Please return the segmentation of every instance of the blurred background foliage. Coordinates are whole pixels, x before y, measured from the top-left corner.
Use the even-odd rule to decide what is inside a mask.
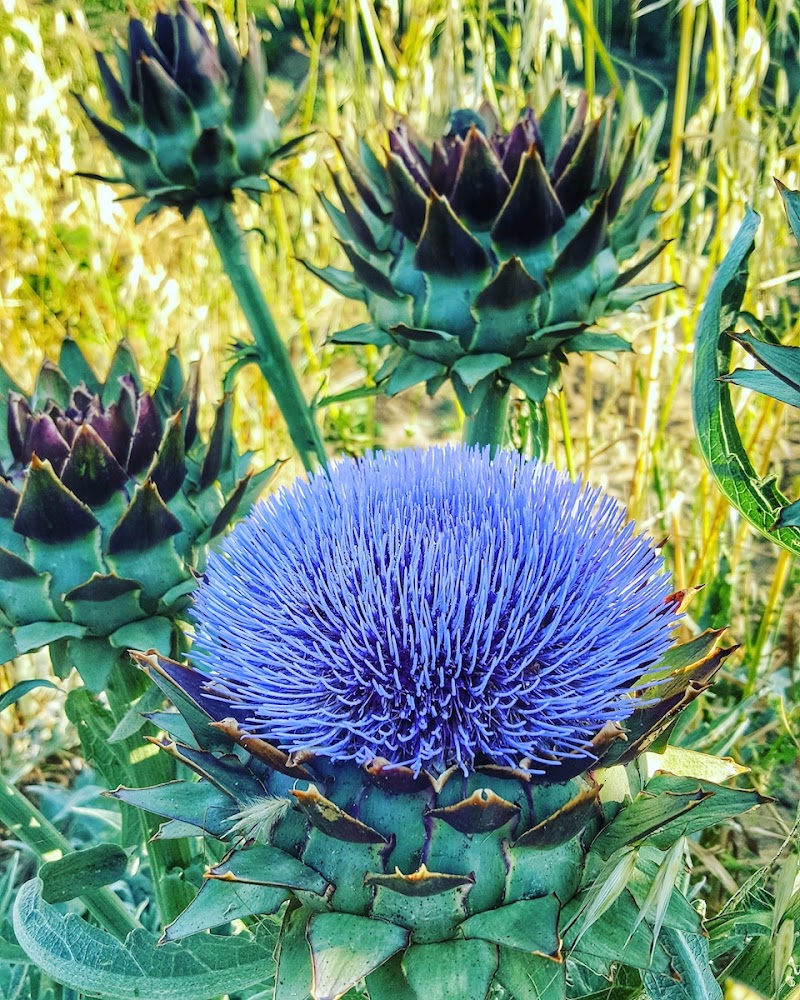
[[[800,787],[800,627],[797,565],[748,526],[717,492],[695,449],[689,402],[693,331],[707,288],[748,204],[763,215],[745,307],[785,344],[798,344],[800,266],[773,178],[800,189],[800,7],[791,0],[659,0],[632,4],[600,0],[306,0],[278,3],[224,0],[225,13],[242,24],[253,14],[261,26],[271,74],[270,100],[293,134],[310,133],[296,158],[279,169],[293,193],[276,190],[259,208],[242,203],[253,259],[310,400],[346,393],[367,381],[380,364],[375,348],[333,347],[328,336],[365,318],[356,304],[344,302],[298,263],[298,257],[323,265],[342,256],[318,200],[339,157],[332,136],[353,142],[357,125],[380,146],[383,128],[406,116],[422,134],[441,132],[452,109],[489,102],[507,124],[527,102],[539,109],[562,77],[597,100],[615,89],[661,132],[657,152],[664,169],[658,203],[669,248],[651,267],[653,281],[677,280],[679,289],[613,321],[636,352],[605,359],[572,356],[561,396],[547,399],[553,436],[549,459],[617,495],[663,546],[678,589],[705,585],[691,606],[686,628],[730,626],[730,640],[741,645],[720,682],[685,714],[673,741],[738,759],[775,804],[692,845],[697,886],[711,915],[735,892],[719,919],[750,905],[774,907],[766,939],[777,939],[796,884],[795,823]],[[247,335],[243,320],[200,219],[185,224],[167,211],[134,228],[135,202],[116,201],[112,188],[75,177],[77,171],[113,173],[113,165],[70,93],[76,91],[101,108],[92,43],[109,46],[129,4],[120,0],[1,1],[0,34],[0,361],[25,388],[69,333],[102,371],[118,339],[126,337],[155,385],[166,348],[176,343],[185,360],[201,358],[207,424],[235,341]],[[63,694],[39,689],[0,715],[0,759],[6,776],[34,787],[51,803],[94,794],[63,713]],[[325,406],[318,414],[332,455],[456,438],[462,415],[446,388],[431,401],[420,386],[395,398],[367,397]],[[759,473],[775,475],[790,499],[800,495],[800,429],[780,402],[734,389],[739,425]],[[254,367],[236,379],[237,434],[262,467],[288,457],[278,483],[299,475],[278,410]],[[796,968],[734,968],[734,977],[775,997],[797,989]],[[86,822],[98,823],[100,840],[110,821],[106,805],[85,809],[70,831],[84,843]],[[759,895],[787,865],[793,874],[780,906]],[[46,653],[13,665],[13,679],[47,675]],[[529,415],[521,401],[514,410],[515,432],[524,443]],[[12,667],[0,668],[0,693],[11,684]],[[138,0],[134,8],[148,20],[156,5]],[[730,981],[729,998],[754,997]],[[66,823],[70,809],[50,809]]]

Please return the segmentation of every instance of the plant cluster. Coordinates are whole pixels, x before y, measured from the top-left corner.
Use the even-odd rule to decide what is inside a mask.
[[[203,224],[250,334],[233,338],[221,387],[206,405],[197,363],[186,373],[175,349],[152,385],[124,339],[100,379],[79,337],[61,336],[57,363],[44,359],[31,392],[0,366],[0,657],[10,681],[0,693],[0,712],[13,711],[37,688],[69,687],[64,711],[80,743],[82,776],[60,788],[44,773],[38,808],[1,769],[0,822],[25,849],[0,878],[0,993],[46,1000],[75,996],[216,1000],[719,1000],[734,979],[758,997],[798,1000],[795,846],[772,886],[768,866],[737,886],[713,854],[710,828],[750,830],[749,810],[773,803],[748,767],[760,743],[740,750],[735,737],[758,729],[760,661],[798,543],[799,509],[751,463],[730,397],[730,383],[800,406],[797,348],[780,344],[769,323],[742,308],[758,216],[750,210],[723,260],[732,175],[727,153],[716,157],[717,271],[698,296],[693,402],[700,453],[721,490],[716,524],[731,506],[784,549],[757,636],[746,644],[747,679],[729,667],[737,647],[723,637],[734,599],[711,541],[695,565],[721,567],[700,604],[675,542],[636,528],[650,445],[660,441],[653,391],[667,309],[684,297],[673,237],[682,206],[681,156],[695,5],[683,5],[672,141],[665,173],[658,162],[663,106],[647,120],[635,85],[598,99],[596,65],[619,84],[592,10],[583,10],[585,89],[561,81],[512,13],[445,19],[436,46],[413,17],[391,27],[363,10],[339,39],[336,19],[297,5],[298,28],[312,54],[301,131],[312,125],[319,78],[336,119],[335,79],[324,76],[326,44],[363,84],[368,75],[359,30],[369,39],[370,73],[386,69],[380,99],[409,113],[382,132],[366,119],[328,149],[338,164],[320,197],[336,243],[289,233],[285,204],[308,193],[285,180],[313,155],[265,102],[266,66],[259,27],[179,3],[156,14],[152,34],[135,15],[114,62],[95,52],[108,118],[81,84],[79,106],[120,169],[81,176],[121,186],[151,234],[172,214],[180,227]],[[564,386],[577,359],[586,378],[586,477],[592,480],[593,357],[630,353],[630,317],[648,299],[656,321],[629,507],[579,478]],[[247,242],[250,213],[269,206],[265,243],[304,261],[315,297],[338,295],[329,351],[365,367],[366,384],[309,399],[296,354],[273,319],[274,295]],[[396,448],[373,428],[334,440],[339,406],[413,393],[419,386],[454,405],[463,439],[446,447]],[[232,399],[248,365],[257,364],[304,476],[259,500],[276,468],[240,450]],[[441,128],[415,116],[402,51],[448,60],[457,89],[439,107]],[[39,649],[58,683],[12,673]],[[800,194],[780,186],[791,229],[800,239]],[[765,367],[727,371],[735,342]],[[467,56],[484,99],[464,100]],[[566,468],[558,469],[551,417],[558,412]],[[554,4],[540,35],[562,40]],[[726,27],[715,13],[711,29],[718,62]],[[696,866],[720,876],[704,900]],[[247,420],[263,421],[263,406],[247,398]],[[737,27],[744,52],[748,27],[745,3]],[[780,691],[781,712],[797,693],[788,682]],[[488,55],[504,37],[507,59]],[[365,108],[366,83],[350,103]],[[320,372],[307,329],[306,354]]]

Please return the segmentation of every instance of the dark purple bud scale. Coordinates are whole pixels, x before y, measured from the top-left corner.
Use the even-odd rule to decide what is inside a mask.
[[[402,124],[389,132],[389,172],[391,159],[401,159],[420,196],[428,199],[434,192],[448,200],[455,214],[469,226],[479,229],[491,228],[502,215],[517,217],[517,226],[525,229],[527,242],[532,245],[548,237],[561,228],[566,218],[592,197],[601,193],[594,180],[603,174],[600,161],[608,152],[597,147],[602,118],[585,124],[587,107],[585,95],[581,95],[570,126],[552,163],[546,163],[545,147],[535,114],[529,108],[508,133],[499,130],[490,136],[480,116],[473,112],[455,112],[451,120],[465,115],[463,127],[453,128],[428,149],[413,134],[407,125]],[[414,214],[419,212],[404,187],[395,189],[403,204],[395,207],[395,224],[407,235],[418,228],[414,222],[405,223],[402,208],[408,206]],[[522,167],[534,156],[538,166],[521,188],[516,184]],[[507,223],[498,227],[505,232]]]

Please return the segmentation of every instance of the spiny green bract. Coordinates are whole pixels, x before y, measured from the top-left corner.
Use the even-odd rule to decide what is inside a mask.
[[[0,368],[0,391],[4,401],[0,427],[0,663],[49,644],[56,671],[65,673],[74,665],[92,690],[103,689],[112,666],[127,655],[127,647],[154,643],[163,652],[175,652],[182,646],[175,620],[185,610],[208,542],[248,509],[270,473],[248,474],[249,455],[239,456],[231,432],[232,401],[226,397],[217,410],[209,441],[204,443],[197,430],[198,370],[195,364],[186,382],[176,353],[169,354],[160,382],[152,394],[144,391],[134,358],[124,341],[117,349],[105,381],[99,380],[73,340],[63,342],[58,366],[45,360],[30,398]]]
[[[97,179],[129,184],[137,194],[148,199],[136,220],[172,205],[188,217],[198,200],[231,196],[233,189],[243,190],[257,203],[270,184],[263,176],[273,159],[281,155],[279,125],[265,101],[266,72],[259,33],[250,21],[247,55],[242,56],[218,13],[210,7],[216,30],[216,46],[212,41],[198,13],[188,0],[178,0],[176,14],[157,13],[152,37],[138,18],[130,19],[127,50],[117,45],[118,76],[112,71],[102,51],[97,54],[102,83],[112,113],[122,126],[121,131],[102,119],[79,97],[84,110],[122,166],[123,177]]]
[[[660,682],[646,691],[624,724],[608,724],[592,741],[592,766],[585,759],[556,761],[546,775],[485,762],[466,775],[456,766],[439,775],[374,760],[363,766],[307,753],[291,755],[243,732],[244,715],[208,687],[208,676],[151,653],[134,655],[179,710],[151,716],[166,734],[159,745],[200,777],[145,789],[117,789],[115,797],[166,818],[158,836],[206,835],[229,848],[220,863],[213,866],[194,902],[165,930],[164,940],[174,940],[242,918],[283,912],[274,1000],[336,1000],[364,979],[369,1000],[485,1000],[495,983],[513,1000],[557,1000],[585,994],[572,983],[592,981],[596,990],[623,965],[636,976],[643,970],[674,980],[677,963],[662,927],[704,947],[699,915],[675,886],[682,864],[680,838],[758,804],[758,794],[708,780],[709,772],[721,780],[733,773],[717,760],[684,750],[671,757],[642,755],[682,708],[706,688],[727,654],[716,647],[720,632],[710,632],[669,651],[660,663]]]
[[[531,401],[541,402],[569,352],[630,350],[630,345],[614,333],[593,331],[595,322],[674,285],[628,285],[665,245],[657,243],[625,269],[622,264],[641,252],[659,221],[651,206],[660,183],[643,142],[638,149],[637,134],[614,129],[610,107],[597,119],[587,119],[587,99],[582,94],[570,121],[564,90],[558,90],[539,119],[528,109],[508,134],[474,113],[456,112],[449,132],[429,147],[403,125],[390,131],[383,160],[362,141],[358,158],[341,142],[340,150],[358,198],[354,201],[339,173],[333,176],[342,208],[322,198],[353,271],[306,266],[345,296],[365,302],[372,321],[335,335],[335,342],[392,347],[375,380],[390,395],[423,381],[431,395],[449,378],[467,415],[477,412],[494,382],[517,385]]]

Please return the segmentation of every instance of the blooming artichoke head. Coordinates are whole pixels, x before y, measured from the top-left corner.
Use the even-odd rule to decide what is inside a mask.
[[[122,166],[122,177],[101,179],[129,184],[137,194],[148,199],[137,219],[168,206],[177,206],[186,217],[199,199],[228,198],[237,187],[257,201],[269,187],[263,176],[277,152],[280,140],[278,123],[264,100],[266,73],[259,34],[251,20],[247,55],[242,56],[218,13],[211,7],[216,29],[215,45],[191,1],[178,0],[176,13],[157,12],[152,36],[136,16],[129,21],[127,50],[117,46],[118,75],[114,73],[102,52],[96,53],[103,87],[118,128],[101,119],[80,97],[82,107]]]
[[[468,415],[477,411],[494,381],[517,385],[531,400],[541,402],[568,352],[630,350],[629,343],[612,333],[588,332],[598,320],[673,285],[626,287],[664,245],[655,245],[631,267],[623,266],[652,234],[658,219],[651,206],[659,183],[651,164],[637,150],[637,134],[616,135],[611,110],[590,119],[584,94],[568,119],[565,94],[559,89],[540,118],[528,109],[508,133],[470,111],[454,113],[447,133],[430,146],[418,139],[406,124],[390,130],[383,162],[362,142],[360,157],[339,146],[358,198],[351,197],[341,176],[333,175],[342,209],[323,199],[353,272],[327,267],[310,269],[343,294],[365,302],[372,322],[335,335],[335,341],[393,347],[376,379],[390,395],[423,380],[432,394],[448,377]]]
[[[610,721],[619,721],[634,709],[628,690],[670,645],[674,613],[660,559],[644,538],[626,532],[619,504],[570,482],[549,466],[532,464],[505,452],[492,463],[477,450],[435,450],[382,455],[340,465],[331,480],[322,475],[259,507],[212,560],[194,606],[198,623],[192,659],[212,672],[225,696],[248,712],[248,731],[298,754],[311,749],[333,760],[365,763],[383,757],[394,765],[441,774],[454,764],[466,774],[481,760],[514,767],[525,757],[530,769],[544,773],[572,758],[584,759],[588,742]],[[251,641],[235,641],[247,622]],[[287,701],[287,678],[294,678]]]
[[[654,548],[627,523],[617,502],[515,454],[453,448],[367,456],[283,491],[253,511],[212,556],[195,601],[194,670],[149,653],[135,655],[182,713],[160,717],[167,734],[161,747],[199,774],[199,782],[115,791],[118,798],[169,818],[160,836],[185,835],[187,827],[227,843],[228,853],[211,870],[196,899],[164,932],[171,940],[245,916],[284,910],[274,996],[336,1000],[363,978],[370,1000],[485,1000],[495,982],[516,1000],[566,997],[566,958],[603,975],[618,963],[670,975],[673,958],[643,917],[661,859],[681,834],[756,803],[755,794],[629,764],[701,689],[724,658],[710,633],[683,647],[669,647],[678,607]],[[617,898],[612,919],[583,919],[596,878],[613,873]],[[675,888],[665,923],[701,940],[698,915]],[[640,857],[632,846],[647,838],[652,847]],[[655,687],[642,679],[656,670]]]
[[[0,439],[0,564],[4,581],[0,596],[0,660],[49,644],[55,660],[78,667],[91,687],[102,688],[110,668],[137,635],[159,636],[157,644],[165,653],[180,647],[175,619],[182,612],[195,585],[194,565],[201,568],[206,544],[248,506],[265,476],[248,476],[232,440],[230,399],[220,405],[208,444],[201,439],[197,428],[198,383],[196,365],[187,383],[176,355],[171,353],[155,392],[145,391],[132,354],[124,343],[118,348],[106,381],[98,380],[74,341],[66,340],[57,366],[45,360],[32,395],[28,398],[4,372],[0,380],[4,396],[4,424]]]

